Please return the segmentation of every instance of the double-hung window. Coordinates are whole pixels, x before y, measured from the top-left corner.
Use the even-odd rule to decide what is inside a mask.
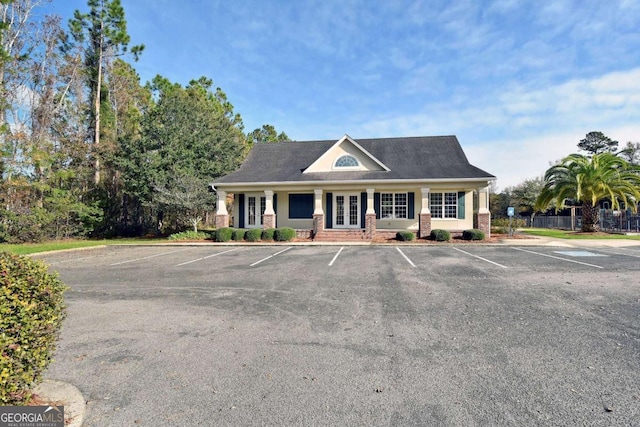
[[[408,197],[407,193],[380,193],[380,200],[381,218],[398,219],[407,219],[408,211]]]
[[[445,192],[443,193],[430,193],[430,209],[432,218],[458,218],[458,193],[454,192]]]

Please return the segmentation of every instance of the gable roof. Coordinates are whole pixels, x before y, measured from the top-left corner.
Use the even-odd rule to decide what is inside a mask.
[[[455,136],[435,136],[433,137],[415,137],[358,139],[357,144],[370,155],[385,165],[390,170],[370,171],[357,171],[303,172],[312,164],[336,144],[335,140],[254,144],[239,170],[215,180],[212,184],[284,183],[338,181],[403,180],[440,180],[451,179],[492,180],[494,176],[470,164]]]
[[[383,163],[355,141],[346,134],[334,144],[319,157],[310,165],[302,172],[305,173],[311,173],[317,171],[316,165],[319,165],[324,158],[334,155],[334,148],[342,145],[349,144],[356,148],[360,154],[367,158],[380,168],[382,170],[389,171],[390,169]]]

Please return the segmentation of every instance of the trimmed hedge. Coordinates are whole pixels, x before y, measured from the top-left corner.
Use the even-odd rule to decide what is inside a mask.
[[[227,242],[231,240],[233,235],[233,229],[228,227],[224,227],[224,228],[217,229],[215,233],[215,241],[218,242]]]
[[[246,240],[251,242],[255,242],[260,240],[262,235],[262,229],[255,228],[247,230],[244,236]]]
[[[470,229],[468,230],[464,230],[462,236],[463,240],[484,240],[485,238],[485,233],[482,231],[478,229]]]
[[[242,229],[234,229],[232,233],[232,240],[237,241],[243,241],[245,238],[246,230]]]
[[[261,235],[261,240],[266,241],[272,241],[274,238],[275,229],[273,228],[266,228],[268,229],[263,229]]]
[[[431,231],[430,235],[430,239],[437,241],[448,241],[452,238],[451,237],[450,233],[446,230],[438,229],[436,229]]]
[[[49,273],[47,267],[43,262],[26,257],[0,252],[0,405],[25,405],[31,397],[31,390],[41,379],[42,374],[51,361],[62,323],[66,313],[63,294],[67,288],[59,279],[57,275]]]
[[[279,241],[288,241],[292,240],[296,237],[296,233],[294,229],[287,227],[283,227],[281,228],[276,228],[274,232],[274,240]]]
[[[403,241],[413,241],[415,238],[415,233],[414,233],[410,231],[398,231],[396,234],[396,240]]]
[[[178,233],[171,234],[168,239],[173,241],[188,240],[205,240],[210,237],[207,233],[200,231],[196,232],[192,230],[189,230]]]

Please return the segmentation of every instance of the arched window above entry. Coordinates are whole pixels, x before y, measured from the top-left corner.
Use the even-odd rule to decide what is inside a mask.
[[[334,166],[336,168],[358,168],[360,165],[358,161],[354,156],[348,155],[342,155],[335,161]]]

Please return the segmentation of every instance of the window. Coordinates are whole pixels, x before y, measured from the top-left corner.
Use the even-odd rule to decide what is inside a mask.
[[[432,218],[458,218],[458,193],[454,192],[446,192],[444,193],[430,193],[430,209]]]
[[[354,157],[350,155],[342,155],[342,156],[338,158],[335,162],[334,167],[339,168],[356,168],[360,166],[358,160]]]
[[[381,193],[380,200],[381,218],[396,219],[407,219],[408,207],[408,197],[407,193]]]

